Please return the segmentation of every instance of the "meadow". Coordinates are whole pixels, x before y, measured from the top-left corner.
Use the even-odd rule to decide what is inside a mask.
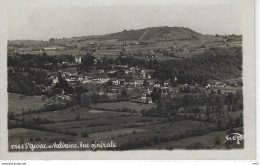
[[[43,100],[42,97],[43,96],[28,96],[12,93],[8,93],[8,108],[9,112],[13,112],[16,116],[16,114],[20,114],[24,111],[22,110],[27,110],[31,109],[32,110],[36,110],[44,107],[45,104],[49,104],[53,103],[53,100],[47,98]]]
[[[146,104],[142,103],[126,102],[117,102],[113,103],[103,103],[91,104],[90,107],[98,109],[115,110],[115,111],[118,110],[122,110],[126,108],[129,109],[134,110],[138,112],[139,112],[144,109],[144,110],[148,110],[152,108],[154,108],[157,106],[154,104]]]

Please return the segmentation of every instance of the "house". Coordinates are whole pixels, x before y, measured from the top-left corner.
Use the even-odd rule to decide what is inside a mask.
[[[161,87],[161,84],[157,82],[158,83],[154,83],[154,87]]]
[[[127,65],[118,65],[114,66],[114,68],[119,69],[127,69]]]
[[[110,80],[110,78],[105,78],[102,77],[98,78],[98,81],[102,83],[104,83]]]
[[[57,84],[59,82],[58,77],[54,77],[56,78],[53,78],[53,84]]]
[[[167,87],[170,85],[170,80],[169,79],[165,81],[164,81],[163,85]]]
[[[143,94],[140,98],[141,101],[142,99],[142,102],[147,103],[151,103],[149,104],[153,103],[153,102],[151,97],[147,97],[147,96]]]
[[[81,56],[80,55],[76,55],[75,58],[75,63],[76,63],[80,64],[81,62]]]
[[[148,80],[149,86],[153,86],[154,82],[153,80]]]
[[[113,74],[117,71],[115,70],[111,70],[106,73]]]
[[[197,83],[194,84],[195,87],[199,87],[199,84]]]
[[[149,74],[147,74],[147,79],[151,79],[151,75]]]
[[[135,85],[135,81],[133,80],[131,80],[127,82],[129,86],[130,85]]]
[[[145,93],[142,93],[141,97],[139,98],[144,102],[145,102],[147,98]]]
[[[141,70],[142,78],[145,79],[146,78],[146,74],[145,70]]]
[[[143,85],[143,80],[135,80],[135,81],[134,85],[136,86],[139,85],[137,86],[142,85]]]
[[[119,81],[120,86],[121,85],[125,85],[125,81],[126,80],[122,79],[120,80]]]
[[[137,67],[131,67],[129,70],[130,73],[135,73],[141,70]]]
[[[146,96],[141,96],[141,98],[139,99],[146,101]]]
[[[147,100],[149,104],[152,104],[153,102],[151,97],[147,97]]]
[[[106,72],[102,69],[103,70],[98,70],[98,73],[101,74]]]
[[[146,92],[149,96],[152,92],[152,89],[151,91],[148,87],[148,89],[146,89]]]
[[[169,91],[168,87],[161,87],[162,93],[169,93]]]
[[[113,80],[112,81],[113,85],[117,85],[115,86],[119,85],[119,80],[115,79]]]

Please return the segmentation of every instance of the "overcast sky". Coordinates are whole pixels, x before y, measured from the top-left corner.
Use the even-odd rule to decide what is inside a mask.
[[[160,4],[155,5],[135,4],[119,6],[110,4],[106,6],[102,5],[89,6],[83,5],[67,5],[52,7],[36,5],[18,5],[10,7],[8,13],[8,30],[9,28],[8,36],[9,40],[20,39],[48,40],[50,38],[56,38],[93,35],[102,34],[121,31],[125,29],[137,29],[158,26],[172,26],[187,27],[204,34],[241,34],[241,13],[240,8],[235,5],[229,4],[221,5],[203,4],[186,5],[175,4]]]

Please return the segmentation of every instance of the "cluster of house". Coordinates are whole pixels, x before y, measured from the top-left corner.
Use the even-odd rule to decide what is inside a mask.
[[[131,67],[129,68],[125,65],[118,65],[113,68],[114,69],[108,70],[98,70],[98,73],[93,76],[79,75],[76,72],[72,73],[68,72],[64,72],[60,73],[61,77],[62,77],[70,84],[74,84],[79,83],[77,84],[94,83],[98,83],[102,84],[106,83],[110,86],[123,86],[128,85],[136,87],[139,86],[148,86],[159,87],[166,86],[166,87],[170,85],[170,81],[168,80],[163,82],[156,80],[152,79],[152,75],[154,71],[155,70],[147,69],[141,69],[137,67]],[[114,74],[120,70],[125,75],[132,75],[133,79],[119,78],[115,78]],[[54,84],[58,83],[58,74],[52,75],[51,78]],[[177,81],[177,77],[175,77],[173,81]]]
[[[228,84],[227,83],[215,80],[209,80],[207,85],[205,85],[205,88],[211,88],[218,87],[222,87],[223,88],[228,86]]]
[[[172,93],[175,91],[171,88],[169,80],[163,82],[152,78],[151,76],[154,70],[145,69],[141,69],[138,67],[128,67],[125,65],[117,65],[112,68],[114,69],[106,70],[98,70],[97,73],[92,76],[88,75],[80,75],[76,72],[64,72],[56,73],[54,72],[49,75],[52,80],[53,86],[59,82],[59,76],[63,77],[70,85],[77,84],[85,84],[89,83],[102,84],[106,85],[107,93],[111,93],[111,97],[117,96],[124,89],[130,92],[137,88],[144,90],[142,93],[138,92],[138,95],[136,96],[133,95],[133,99],[139,102],[152,103],[151,93],[154,87],[159,88],[163,94]],[[124,75],[132,75],[132,79],[125,78],[121,78],[113,77],[113,74],[119,71],[123,71]],[[177,81],[177,77],[175,77],[174,81]],[[63,95],[60,96],[63,97]]]

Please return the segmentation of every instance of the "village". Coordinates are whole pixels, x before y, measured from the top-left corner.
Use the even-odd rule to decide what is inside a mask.
[[[110,70],[93,70],[87,73],[82,74],[78,74],[76,71],[72,72],[67,71],[63,72],[62,71],[56,72],[50,72],[49,77],[52,81],[52,85],[45,88],[48,89],[47,90],[59,83],[59,76],[67,81],[69,85],[74,87],[79,86],[88,86],[88,84],[94,84],[103,87],[97,91],[89,89],[93,92],[97,92],[100,96],[106,94],[111,100],[115,99],[120,96],[121,92],[124,90],[128,95],[131,99],[131,101],[150,104],[157,100],[151,98],[151,94],[154,88],[159,89],[163,96],[170,96],[171,98],[178,97],[180,92],[183,92],[182,88],[184,89],[190,87],[192,88],[203,89],[203,93],[209,93],[211,89],[224,89],[230,87],[236,87],[241,86],[241,81],[225,82],[214,80],[216,81],[211,81],[207,84],[200,84],[196,83],[192,84],[186,84],[172,85],[172,83],[176,82],[178,78],[175,75],[171,83],[170,79],[164,81],[152,78],[152,76],[155,70],[142,68],[142,69],[137,66],[133,67],[129,67],[126,65],[112,65]],[[74,63],[61,62],[61,65],[66,63],[69,66],[75,67],[81,64],[81,55],[76,55]],[[56,96],[60,98],[67,99],[72,95],[70,94],[65,95],[63,90],[61,95]],[[98,59],[94,59],[95,64],[101,58],[96,58]],[[117,76],[120,71],[120,78]]]
[[[219,138],[214,134],[224,134],[234,128],[243,131],[243,99],[241,90],[243,86],[241,70],[242,63],[241,36],[208,36],[197,33],[189,29],[174,27],[160,27],[137,30],[131,30],[105,36],[65,38],[57,39],[53,38],[48,41],[10,41],[8,45],[8,95],[9,99],[8,126],[10,133],[10,144],[23,141],[52,143],[57,138],[65,140],[67,137],[76,142],[87,140],[91,141],[95,139],[106,141],[113,140],[119,145],[118,150],[124,150],[142,148],[160,148],[167,144],[163,149],[171,149],[172,144],[178,143],[179,148],[227,148],[234,144],[222,145],[213,140]],[[214,139],[206,144],[199,140],[192,144],[182,144],[177,141],[196,136]],[[143,40],[147,34],[156,38]],[[170,32],[178,34],[179,38],[173,38]],[[126,38],[137,35],[133,40]],[[26,136],[23,132],[30,132]]]

